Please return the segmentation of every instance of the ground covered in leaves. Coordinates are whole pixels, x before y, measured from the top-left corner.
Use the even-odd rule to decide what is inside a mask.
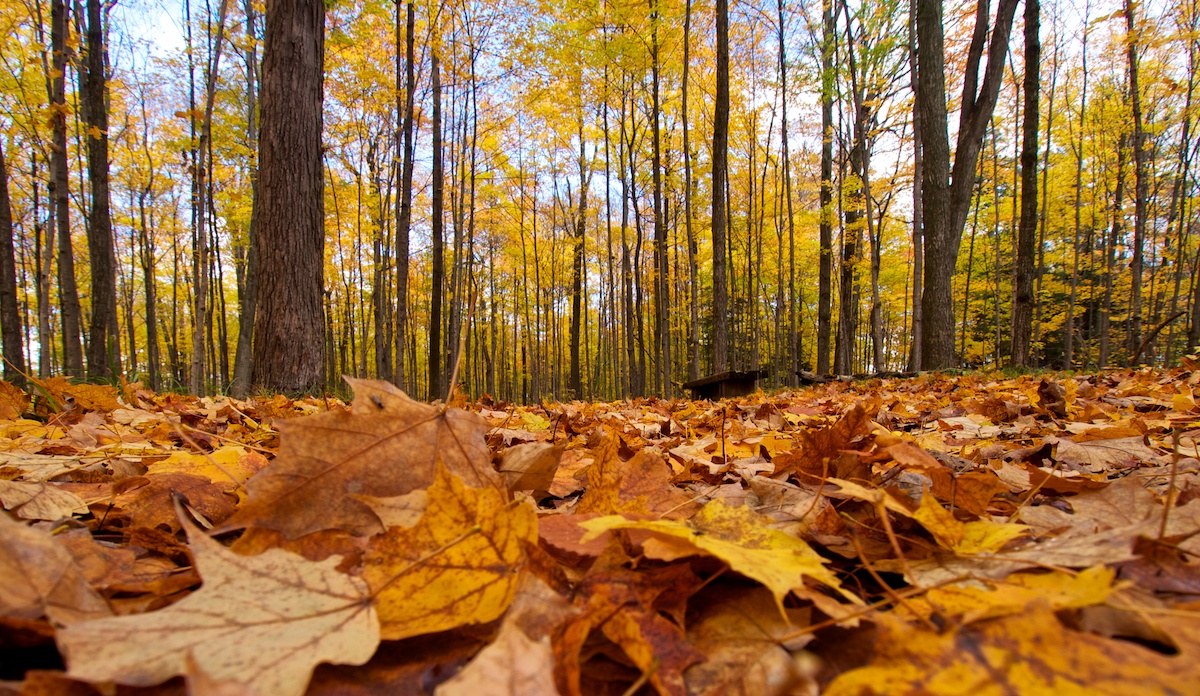
[[[841,383],[717,403],[657,400],[520,407],[489,400],[447,407],[416,402],[385,383],[350,380],[355,400],[196,398],[49,380],[19,388],[0,382],[0,601],[0,694],[469,694],[539,694],[1195,693],[1200,674],[1200,414],[1193,392],[1200,366],[1187,369],[1013,378],[977,375]]]

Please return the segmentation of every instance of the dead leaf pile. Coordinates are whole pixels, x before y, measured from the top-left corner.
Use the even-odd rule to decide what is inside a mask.
[[[0,695],[79,694],[574,694],[1190,693],[1200,681],[1200,412],[1195,399],[1198,365],[1183,368],[1014,378],[981,375],[845,382],[719,402],[651,399],[515,406],[487,398],[461,409],[418,402],[386,383],[349,379],[355,399],[197,398],[49,379],[22,388],[0,384]]]

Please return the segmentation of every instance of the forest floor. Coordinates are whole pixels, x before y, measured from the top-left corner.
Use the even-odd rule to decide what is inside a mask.
[[[0,694],[441,694],[539,694],[1194,693],[1200,677],[1200,364],[1179,369],[1013,377],[979,374],[841,383],[717,402],[660,399],[516,406],[489,400],[446,407],[415,402],[385,383],[351,380],[356,400],[197,398],[49,379],[23,389],[0,384],[0,565]]]

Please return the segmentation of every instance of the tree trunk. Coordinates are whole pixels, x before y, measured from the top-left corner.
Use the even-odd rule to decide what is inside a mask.
[[[1144,244],[1148,212],[1149,182],[1141,97],[1139,82],[1138,35],[1136,27],[1135,10],[1132,0],[1125,0],[1123,9],[1126,25],[1126,40],[1129,74],[1129,93],[1133,119],[1132,152],[1135,170],[1135,208],[1133,252],[1130,268],[1132,273],[1128,346],[1130,358],[1134,359],[1142,341],[1142,289],[1144,258]]]
[[[88,375],[92,378],[111,379],[121,373],[121,361],[116,293],[117,262],[115,254],[110,207],[108,149],[107,82],[105,72],[105,42],[100,0],[87,0],[86,72],[81,75],[82,101],[92,206],[87,225],[91,283],[91,312],[88,349]]]
[[[396,264],[396,326],[394,334],[395,361],[394,382],[400,389],[406,389],[404,356],[405,352],[405,341],[408,319],[408,287],[409,241],[412,216],[412,189],[414,162],[415,74],[415,5],[411,0],[407,3],[406,26],[406,37],[405,78],[403,112],[402,143],[397,142],[397,149],[401,149],[403,164],[398,200],[395,252]],[[396,5],[396,50],[397,114],[401,112],[400,93],[400,5]]]
[[[63,348],[63,370],[69,376],[82,377],[84,373],[83,353],[81,341],[81,310],[74,270],[74,254],[71,236],[70,217],[69,179],[67,157],[65,79],[67,57],[66,35],[68,30],[65,3],[61,0],[52,0],[52,39],[54,70],[51,89],[51,101],[56,107],[52,115],[53,123],[50,194],[54,207],[53,215],[57,224],[58,264],[58,277]]]
[[[966,61],[957,141],[952,168],[948,131],[944,68],[944,41],[941,0],[917,0],[918,70],[917,99],[920,111],[921,139],[924,157],[922,165],[922,205],[925,252],[924,285],[922,299],[922,367],[936,369],[952,367],[957,363],[954,348],[954,319],[952,281],[964,226],[972,195],[975,170],[984,133],[997,99],[1017,0],[999,0],[995,26],[988,41],[989,2],[978,2],[975,28]],[[981,85],[979,81],[979,67],[986,43],[988,56]]]
[[[660,72],[658,36],[659,12],[657,0],[650,0],[652,16],[651,62],[652,74],[652,98],[651,111],[652,139],[652,172],[653,190],[655,307],[656,381],[656,393],[665,396],[670,394],[670,338],[668,318],[669,300],[669,276],[667,246],[668,239],[665,219],[663,193],[660,115]]]
[[[12,217],[9,194],[7,168],[1,141],[0,144],[0,334],[2,338],[4,363],[3,370],[4,379],[11,382],[22,383],[26,372],[21,321],[18,303]]]
[[[796,384],[796,372],[800,367],[800,360],[798,343],[799,327],[797,320],[797,304],[795,276],[795,230],[793,204],[792,176],[789,143],[789,127],[787,106],[788,96],[787,63],[786,58],[784,0],[777,0],[778,30],[778,41],[782,119],[781,120],[781,152],[786,216],[787,220],[790,278],[787,301],[788,307],[788,330],[786,370],[783,376],[787,385]],[[780,248],[780,265],[782,265],[783,252]],[[778,334],[776,340],[782,343]]]
[[[1110,337],[1115,268],[1116,245],[1120,239],[1124,218],[1124,192],[1126,180],[1125,167],[1126,158],[1125,135],[1118,137],[1117,170],[1110,232],[1104,243],[1105,262],[1104,277],[1104,293],[1100,317],[1100,338],[1098,367],[1102,369],[1106,367],[1110,356],[1111,342]]]
[[[429,335],[429,384],[428,399],[432,401],[444,396],[441,377],[442,373],[441,358],[443,351],[441,334],[443,289],[445,273],[444,264],[444,173],[442,143],[442,86],[440,76],[440,61],[435,50],[431,55],[431,73],[433,97],[432,128],[432,207],[431,218],[432,266]]]
[[[688,335],[689,339],[688,380],[698,379],[700,375],[699,347],[700,341],[698,259],[698,250],[693,225],[692,195],[693,191],[692,166],[692,156],[689,135],[688,92],[689,82],[690,48],[690,33],[692,9],[692,0],[685,0],[683,59],[681,93],[681,120],[683,152],[685,225],[688,249],[689,296],[690,329]]]
[[[908,359],[908,370],[914,372],[923,370],[921,346],[923,332],[923,317],[922,308],[924,252],[923,243],[923,210],[922,205],[923,151],[921,135],[920,105],[914,100],[912,117],[913,121],[913,198],[912,233],[913,273],[911,347]],[[916,0],[909,0],[909,46],[910,86],[915,95],[918,87],[917,41],[916,26]]]
[[[830,348],[832,313],[833,235],[833,122],[834,78],[833,53],[836,35],[836,26],[832,0],[822,0],[823,26],[821,49],[821,124],[822,139],[820,165],[819,281],[818,296],[817,354],[816,369],[818,374],[827,374],[830,369]]]
[[[245,251],[245,267],[239,302],[240,313],[231,392],[235,397],[242,398],[248,395],[251,382],[252,368],[252,344],[257,288],[257,265],[255,249],[258,224],[258,161],[252,161],[250,175],[251,197],[251,215],[247,231]],[[247,73],[245,116],[247,147],[257,156],[259,142],[258,127],[258,97],[257,12],[251,0],[244,0],[243,4],[246,22],[244,55]]]
[[[1082,87],[1080,97],[1078,128],[1079,126],[1078,140],[1071,143],[1074,149],[1076,170],[1074,200],[1074,220],[1071,277],[1064,332],[1064,342],[1063,369],[1072,370],[1074,361],[1074,310],[1079,282],[1079,252],[1082,210],[1082,185],[1084,150],[1084,134],[1088,89],[1087,57],[1088,53],[1088,27],[1090,11],[1090,2],[1085,12],[1082,53]]]
[[[322,386],[325,347],[323,342],[324,208],[321,146],[323,89],[324,3],[317,0],[268,0],[262,77],[260,175],[261,226],[258,246],[259,300],[255,320],[253,384],[283,392],[311,391]]]
[[[727,222],[726,197],[728,162],[729,84],[729,31],[728,0],[716,0],[716,86],[713,134],[712,190],[713,284],[713,371],[719,373],[728,370],[728,293],[726,273],[726,226]]]
[[[1025,56],[1024,94],[1025,110],[1022,127],[1020,198],[1020,220],[1018,230],[1016,261],[1011,314],[1010,364],[1015,367],[1027,367],[1031,365],[1031,342],[1034,299],[1033,288],[1038,215],[1037,170],[1039,112],[1040,65],[1041,49],[1039,36],[1040,24],[1040,0],[1025,0],[1025,24],[1024,28]]]

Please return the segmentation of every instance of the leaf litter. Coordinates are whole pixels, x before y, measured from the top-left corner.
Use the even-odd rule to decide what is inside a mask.
[[[1191,693],[1200,676],[1200,414],[1194,398],[1198,365],[1182,368],[1031,377],[963,375],[831,384],[718,402],[656,399],[516,406],[488,398],[454,408],[417,402],[387,383],[350,379],[355,399],[198,398],[50,379],[23,390],[0,382],[0,694],[177,694],[352,694],[385,693],[554,694]]]

